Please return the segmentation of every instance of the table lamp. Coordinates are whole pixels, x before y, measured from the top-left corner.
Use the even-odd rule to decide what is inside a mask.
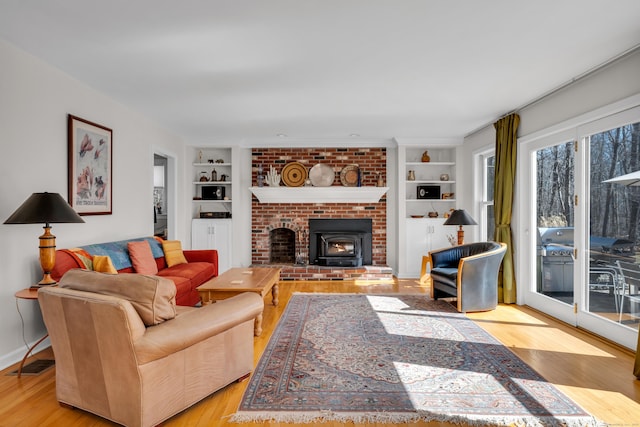
[[[454,210],[444,223],[444,225],[458,225],[459,227],[457,234],[457,244],[461,246],[464,242],[464,236],[463,225],[478,225],[473,219],[466,211],[462,209],[457,209],[459,210]]]
[[[37,287],[57,284],[50,274],[55,265],[55,236],[51,234],[51,223],[83,223],[85,222],[71,207],[63,198],[60,194],[44,192],[45,193],[33,193],[3,224],[25,224],[44,223],[44,234],[39,237],[40,245],[39,257],[41,266],[43,271],[43,278],[38,284],[31,287]]]

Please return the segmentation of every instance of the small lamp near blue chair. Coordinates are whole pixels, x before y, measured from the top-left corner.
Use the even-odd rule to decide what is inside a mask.
[[[449,217],[442,225],[455,225],[459,226],[457,234],[457,244],[460,245],[464,244],[464,236],[463,225],[477,225],[474,219],[463,209],[459,209],[453,211]]]
[[[442,225],[455,225],[459,226],[457,234],[457,245],[460,245],[464,244],[464,234],[463,225],[478,225],[469,214],[464,209],[459,209],[457,210],[453,210],[449,216]],[[425,283],[427,279],[427,265],[430,264],[430,257],[426,255],[422,257],[422,262],[419,283]]]

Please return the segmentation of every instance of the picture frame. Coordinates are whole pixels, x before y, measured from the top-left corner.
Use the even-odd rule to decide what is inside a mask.
[[[76,211],[80,215],[112,215],[112,196],[113,180],[112,173],[113,149],[112,130],[108,128],[73,115],[68,114],[68,202]]]

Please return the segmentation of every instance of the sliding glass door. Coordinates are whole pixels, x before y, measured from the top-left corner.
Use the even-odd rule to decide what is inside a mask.
[[[536,260],[540,273],[537,279],[536,291],[551,298],[569,305],[574,305],[574,231],[575,225],[574,202],[574,141],[570,141],[535,150],[536,182],[536,229],[538,242],[536,244],[537,255]]]
[[[589,260],[589,279],[585,286],[585,310],[596,315],[625,326],[637,330],[640,319],[640,256],[637,250],[640,203],[640,121],[589,134],[583,138],[589,154],[589,220],[588,225],[589,235],[587,253]]]
[[[640,216],[640,107],[524,143],[522,167],[523,210],[520,216],[524,222],[521,235],[525,248],[521,263],[527,281],[519,286],[525,303],[571,324],[585,328],[631,348],[635,346],[640,318]]]
[[[532,285],[529,290],[531,294],[528,300],[545,307],[555,316],[569,323],[575,323],[574,304],[576,300],[575,287],[575,208],[574,204],[575,162],[575,146],[573,140],[569,139],[555,143],[555,140],[542,141],[530,151],[530,173],[531,215],[528,219],[530,223],[533,260],[531,273]]]

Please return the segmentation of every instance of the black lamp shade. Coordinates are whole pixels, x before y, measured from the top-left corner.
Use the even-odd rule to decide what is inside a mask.
[[[26,224],[43,223],[47,224],[52,223],[83,223],[85,222],[72,208],[64,199],[60,194],[44,192],[45,193],[33,193],[3,224]]]
[[[454,210],[446,221],[442,224],[447,225],[478,225],[469,214],[463,209]]]

